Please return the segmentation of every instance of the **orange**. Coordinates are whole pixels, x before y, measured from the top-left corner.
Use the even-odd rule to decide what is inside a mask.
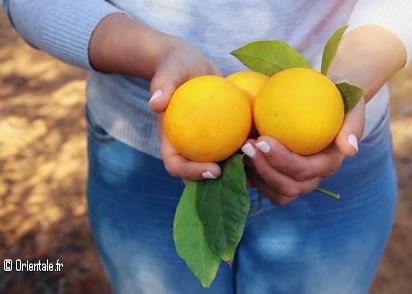
[[[226,78],[232,82],[241,89],[248,93],[249,103],[253,109],[254,100],[259,91],[269,78],[269,77],[261,73],[252,71],[240,71],[232,74],[226,77]],[[256,139],[259,135],[253,122],[252,123],[251,131],[248,138],[252,138]]]
[[[332,143],[342,125],[344,117],[344,107],[343,100],[339,91],[332,81],[322,74],[312,69],[306,68],[292,68],[277,73],[268,80],[255,98],[253,113],[257,130],[262,135],[268,135],[274,137],[292,151],[304,155],[314,154],[322,150]]]
[[[246,140],[251,127],[252,118],[251,114],[252,110],[245,92],[223,77],[206,75],[194,78],[186,82],[176,89],[172,96],[164,115],[164,131],[172,146],[181,154],[192,161],[209,162],[219,162],[229,157],[237,151]]]
[[[241,89],[245,91],[249,94],[249,101],[252,106],[254,102],[254,99],[264,84],[269,78],[269,77],[261,73],[252,71],[239,71],[225,77],[232,82]]]

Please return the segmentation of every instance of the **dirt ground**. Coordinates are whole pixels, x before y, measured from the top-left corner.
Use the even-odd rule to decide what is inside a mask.
[[[107,281],[93,246],[86,214],[85,190],[86,160],[85,122],[83,118],[85,72],[63,64],[28,46],[12,31],[0,12],[0,262],[7,258],[34,261],[60,261],[64,265],[61,271],[48,273],[8,272],[0,271],[0,293],[111,293]],[[391,82],[392,102],[392,129],[399,185],[399,203],[395,224],[387,250],[370,293],[402,294],[410,292],[412,265],[412,136],[412,67],[397,74]]]

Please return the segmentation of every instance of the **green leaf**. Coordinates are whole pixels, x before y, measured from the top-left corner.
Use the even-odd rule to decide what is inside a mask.
[[[308,63],[304,57],[295,49],[285,42],[275,40],[273,41],[258,41],[250,43],[230,53],[240,60],[246,66],[253,70],[270,76],[285,69],[297,67],[309,67]]]
[[[340,92],[341,95],[344,103],[345,114],[346,113],[353,109],[357,104],[361,98],[363,94],[363,90],[362,89],[351,84],[346,82],[343,82],[335,84]]]
[[[249,199],[246,188],[246,176],[243,167],[243,155],[236,154],[223,163],[221,177],[216,180],[203,181],[198,183],[196,206],[199,217],[203,225],[206,239],[210,248],[222,259],[230,265],[232,262],[238,244],[242,236],[249,209]]]
[[[180,257],[185,260],[186,263],[195,276],[205,288],[209,287],[215,278],[217,272],[221,261],[208,246],[207,242],[204,236],[204,229],[197,214],[196,205],[196,198],[197,182],[188,182],[184,190],[176,210],[173,227],[173,235],[177,252]]]
[[[326,75],[329,69],[329,67],[334,58],[336,54],[337,49],[345,31],[349,25],[345,25],[340,28],[330,37],[325,46],[324,49],[322,57],[321,72],[325,75]]]

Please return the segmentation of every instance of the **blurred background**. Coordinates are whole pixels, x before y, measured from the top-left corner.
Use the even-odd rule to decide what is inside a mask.
[[[85,100],[84,93],[86,72],[66,65],[26,45],[11,28],[0,12],[0,262],[7,258],[35,262],[48,260],[55,263],[59,259],[64,266],[60,272],[5,272],[0,267],[0,293],[111,293],[107,281],[95,251],[87,220],[85,195],[86,161],[86,127],[83,114]],[[392,96],[392,125],[394,148],[397,166],[399,193],[399,201],[396,219],[387,250],[370,293],[401,294],[410,292],[412,264],[412,66],[396,74],[390,83]]]

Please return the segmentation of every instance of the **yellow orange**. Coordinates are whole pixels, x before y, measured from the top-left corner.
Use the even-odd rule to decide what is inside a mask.
[[[255,98],[253,113],[256,127],[260,134],[272,136],[281,142],[291,151],[304,155],[314,154],[322,150],[332,143],[342,125],[344,117],[344,105],[340,92],[331,80],[324,75],[312,69],[306,68],[292,68],[277,73],[268,80]]]
[[[251,105],[253,105],[254,98],[258,93],[264,84],[269,78],[269,77],[261,73],[252,71],[239,71],[225,77],[232,82],[241,89],[245,91],[249,94],[248,98]]]
[[[249,103],[253,109],[254,100],[259,91],[269,78],[269,77],[261,73],[252,71],[239,71],[225,77],[232,82],[238,87],[244,91],[248,93]],[[251,138],[256,139],[259,135],[252,120],[252,125],[250,133],[248,137]]]
[[[251,127],[251,108],[246,94],[232,83],[223,77],[207,75],[194,78],[181,85],[173,94],[164,115],[164,131],[168,139],[177,151],[190,160],[204,162],[219,162],[229,157],[239,149],[246,139]]]

